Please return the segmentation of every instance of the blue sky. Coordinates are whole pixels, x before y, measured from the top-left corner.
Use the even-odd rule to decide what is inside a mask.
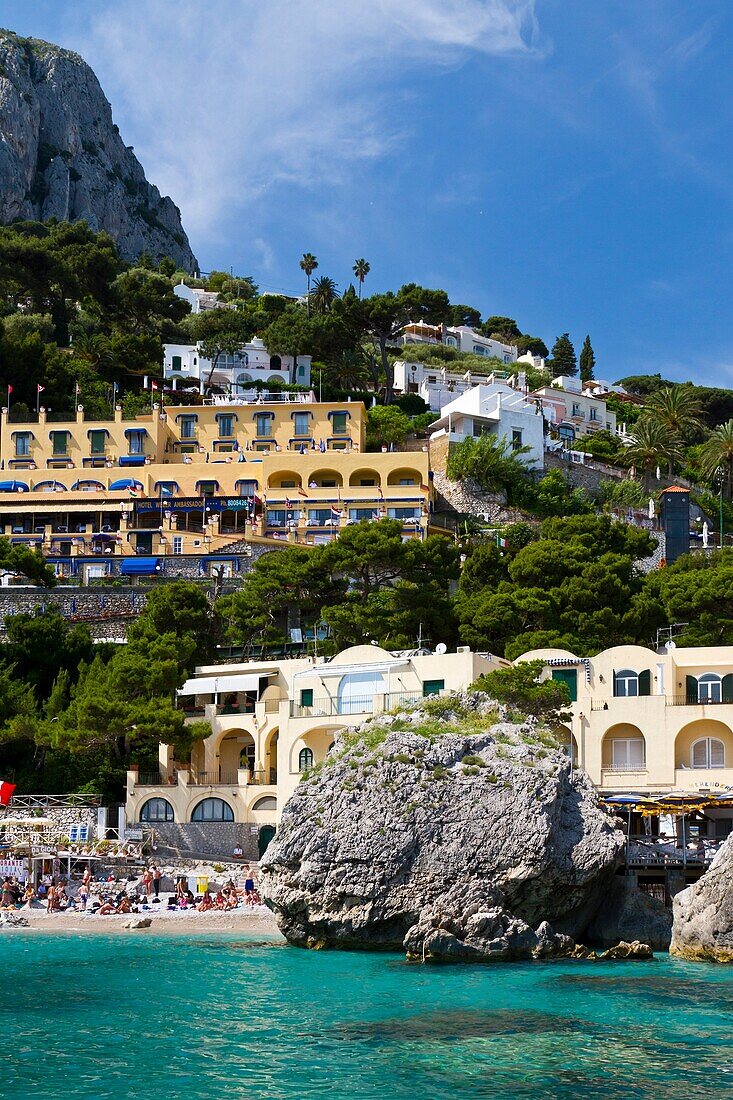
[[[365,291],[395,288],[407,280],[446,288],[452,300],[516,318],[521,328],[551,341],[568,329],[578,348],[590,332],[601,378],[658,371],[670,378],[733,386],[731,224],[733,5],[727,0],[601,0],[299,0],[222,0],[209,4],[196,0],[0,0],[0,25],[78,50],[96,70],[126,142],[134,146],[149,178],[176,201],[202,268],[230,268],[253,276],[264,289],[302,290],[298,259],[305,249],[318,255],[319,271],[346,285],[354,258],[364,255],[373,266]]]

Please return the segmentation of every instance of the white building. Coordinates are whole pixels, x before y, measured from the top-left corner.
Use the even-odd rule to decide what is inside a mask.
[[[467,326],[433,326],[420,322],[408,324],[403,331],[402,340],[403,345],[427,343],[432,344],[441,344],[465,353],[470,353],[488,358],[494,357],[507,364],[517,361],[517,347],[491,338],[479,333]]]
[[[540,402],[545,419],[555,428],[562,426],[574,429],[576,435],[588,435],[600,430],[607,430],[613,434],[617,434],[616,414],[607,408],[606,402],[601,397],[597,397],[589,390],[584,390],[579,377],[557,376],[550,385],[539,388],[531,396]]]
[[[403,394],[414,393],[421,397],[432,411],[440,412],[444,406],[479,385],[490,386],[498,382],[519,391],[526,390],[526,377],[523,371],[515,375],[505,371],[492,371],[485,374],[475,371],[451,370],[448,365],[442,367],[406,360],[397,360],[394,365],[394,392]]]
[[[220,301],[218,293],[190,287],[182,282],[173,288],[173,293],[178,297],[189,303],[192,315],[222,307],[227,304]]]
[[[221,354],[212,375],[212,361],[200,355],[198,345],[164,344],[164,378],[173,382],[175,388],[188,388],[196,385],[202,393],[209,383],[237,396],[252,388],[254,382],[268,383],[272,382],[310,386],[311,356],[303,355],[295,357],[283,355],[271,355],[260,338],[255,338],[232,355]]]
[[[499,438],[504,438],[513,448],[528,447],[528,452],[521,457],[529,468],[542,470],[544,466],[544,427],[543,418],[537,404],[528,400],[522,393],[502,383],[477,386],[443,407],[440,418],[433,426],[433,431],[430,437],[431,445],[447,437],[449,445],[459,443],[468,437],[477,438],[485,434],[491,434]]]

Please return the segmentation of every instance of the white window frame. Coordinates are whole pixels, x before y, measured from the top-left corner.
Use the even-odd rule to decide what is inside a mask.
[[[722,679],[718,674],[712,673],[706,673],[698,678],[698,702],[703,703],[720,703],[722,700]]]
[[[634,670],[628,669],[622,669],[614,672],[614,679],[615,697],[624,698],[635,697],[639,697],[639,675]],[[633,684],[635,690],[628,690],[628,687]],[[624,690],[620,690],[621,684],[625,685]]]
[[[698,738],[692,745],[690,752],[690,764],[693,769],[716,769],[725,767],[725,747],[724,743],[720,738],[707,736],[709,737]],[[704,762],[696,762],[696,750],[699,746],[704,746]],[[713,745],[720,748],[719,760],[714,763],[713,750]]]
[[[641,771],[646,769],[645,744],[643,737],[639,738],[611,738],[611,771]],[[631,758],[639,754],[632,751],[632,747],[641,745],[641,760]]]

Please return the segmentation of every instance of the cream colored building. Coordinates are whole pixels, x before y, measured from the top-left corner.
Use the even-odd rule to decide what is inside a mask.
[[[201,666],[180,691],[180,700],[191,721],[206,719],[211,723],[212,735],[194,746],[191,762],[175,762],[169,746],[160,745],[160,774],[144,776],[135,769],[128,772],[126,811],[128,825],[149,824],[164,832],[168,827],[229,822],[247,826],[251,833],[269,838],[284,806],[306,769],[323,762],[338,730],[422,697],[467,688],[478,676],[508,663],[491,655],[475,653],[464,646],[453,653],[391,652],[372,645],[361,645],[343,651],[330,659],[309,658]]]
[[[5,409],[0,416],[0,532],[17,542],[38,548],[63,570],[77,558],[91,558],[111,565],[119,556],[211,555],[242,539],[275,539],[308,544],[326,541],[351,522],[389,517],[402,520],[406,537],[427,531],[430,495],[427,451],[365,453],[365,406],[361,403],[317,402],[312,394],[284,393],[277,400],[215,399],[194,406],[154,405],[151,412],[126,421],[119,406],[109,421],[88,421],[81,406],[72,422],[51,422],[43,409],[34,423],[11,423]]]
[[[582,658],[561,649],[536,650],[524,654],[519,661],[542,660],[546,666],[544,675],[566,681],[572,698],[572,721],[562,730],[578,764],[586,770],[595,784],[605,792],[662,793],[672,791],[714,791],[733,787],[733,647],[669,648],[659,653],[641,646],[625,645],[603,651],[592,658]]]

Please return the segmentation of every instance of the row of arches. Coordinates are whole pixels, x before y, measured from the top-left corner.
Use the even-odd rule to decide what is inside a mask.
[[[234,810],[224,799],[217,797],[207,797],[198,802],[191,811],[189,821],[194,823],[235,822]],[[153,824],[174,823],[176,819],[173,805],[164,797],[157,796],[147,799],[140,808],[139,822]],[[255,811],[277,811],[277,798],[272,795],[265,795],[257,800],[251,808]]]
[[[344,478],[340,472],[332,469],[319,469],[307,475],[305,480],[308,487],[318,488],[344,487]],[[272,489],[283,489],[302,488],[304,479],[297,470],[282,470],[270,475],[266,487]],[[387,476],[386,483],[389,487],[406,486],[421,486],[423,478],[419,470],[408,467],[392,470]],[[348,487],[380,487],[383,483],[379,472],[368,467],[351,472],[347,483]]]
[[[684,727],[675,738],[674,752],[676,769],[723,769],[733,758],[733,733],[723,722],[704,720]],[[621,771],[636,771],[646,769],[647,746],[645,736],[639,727],[630,723],[621,723],[608,729],[601,740],[601,765],[604,770]]]

